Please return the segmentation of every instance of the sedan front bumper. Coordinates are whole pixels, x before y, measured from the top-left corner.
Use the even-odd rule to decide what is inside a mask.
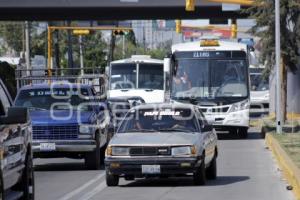
[[[94,151],[96,147],[96,143],[95,140],[33,140],[32,147],[34,153],[37,152],[45,153],[50,152],[90,152]],[[47,143],[54,144],[55,148],[56,149],[49,149],[49,150],[41,148],[41,145],[46,143],[47,145]]]
[[[200,165],[202,160],[201,157],[196,158],[139,158],[133,158],[135,159],[125,158],[120,159],[112,158],[105,158],[105,166],[108,173],[121,176],[132,175],[138,177],[143,177],[149,175],[177,175],[190,173],[194,173]],[[146,174],[142,172],[142,165],[160,165],[160,172],[155,174]]]

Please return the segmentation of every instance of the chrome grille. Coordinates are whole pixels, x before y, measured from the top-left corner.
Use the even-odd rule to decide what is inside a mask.
[[[148,156],[165,155],[170,155],[170,148],[168,147],[131,147],[130,150],[130,155],[133,156]]]
[[[208,113],[206,112],[210,113],[208,112],[213,113],[227,113],[227,112],[229,109],[229,107],[221,107],[219,108],[201,108],[201,111],[204,113]]]
[[[73,125],[52,126],[51,125],[45,126],[34,126],[32,127],[33,131],[33,139],[37,139],[56,140],[62,140],[77,139],[78,137],[79,128],[77,124],[75,124]]]

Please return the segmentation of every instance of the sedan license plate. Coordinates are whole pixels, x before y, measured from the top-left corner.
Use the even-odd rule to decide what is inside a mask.
[[[142,173],[145,174],[160,174],[160,165],[142,165]]]
[[[56,146],[55,143],[41,143],[40,146],[40,150],[43,151],[55,151],[56,150]]]

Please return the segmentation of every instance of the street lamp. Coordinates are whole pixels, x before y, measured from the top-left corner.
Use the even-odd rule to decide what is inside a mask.
[[[276,129],[277,133],[281,134],[282,132],[282,126],[281,103],[281,86],[280,59],[281,54],[280,45],[281,47],[280,40],[280,0],[275,0],[275,43],[276,71]]]

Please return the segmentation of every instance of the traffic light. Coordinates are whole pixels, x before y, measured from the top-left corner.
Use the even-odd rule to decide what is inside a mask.
[[[181,20],[176,20],[176,33],[181,33]]]
[[[114,30],[113,33],[115,35],[124,35],[128,34],[128,32],[123,30]]]
[[[46,69],[45,72],[45,76],[52,77],[50,76],[55,76],[56,74],[56,70],[54,69]]]
[[[185,10],[188,11],[195,11],[195,0],[186,0],[186,5]]]
[[[236,20],[232,20],[231,29],[231,38],[235,39],[236,37],[237,39],[237,27]]]
[[[73,29],[73,34],[76,35],[86,35],[90,34],[90,30],[86,29],[75,29],[74,31]]]

